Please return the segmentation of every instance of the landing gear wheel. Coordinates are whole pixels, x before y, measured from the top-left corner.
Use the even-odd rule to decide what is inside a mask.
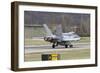
[[[65,45],[65,48],[68,48],[68,45]]]
[[[70,48],[74,47],[72,46],[74,45],[69,45]]]
[[[55,48],[55,45],[53,43],[52,48]]]

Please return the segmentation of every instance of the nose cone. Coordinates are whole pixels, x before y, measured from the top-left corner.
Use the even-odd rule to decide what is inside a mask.
[[[79,36],[77,35],[75,35],[74,38],[79,38]]]

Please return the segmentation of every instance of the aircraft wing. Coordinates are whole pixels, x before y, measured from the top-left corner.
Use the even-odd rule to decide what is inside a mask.
[[[69,33],[65,33],[61,34],[63,35],[63,40],[66,41],[75,41],[80,40],[80,36],[73,32],[67,32]]]

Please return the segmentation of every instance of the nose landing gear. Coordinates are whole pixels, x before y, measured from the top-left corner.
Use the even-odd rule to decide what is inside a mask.
[[[65,48],[69,48],[68,47],[72,48],[74,46],[72,45],[67,45],[69,44],[65,45]]]
[[[65,44],[65,48],[69,48],[67,47],[71,48],[74,46],[70,43],[72,42],[66,42]]]

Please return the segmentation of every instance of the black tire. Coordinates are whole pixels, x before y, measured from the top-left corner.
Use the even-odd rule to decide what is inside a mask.
[[[74,47],[72,46],[74,45],[69,45],[70,48]]]
[[[55,45],[53,43],[52,48],[55,48]]]
[[[65,48],[68,48],[68,45],[65,45]]]

